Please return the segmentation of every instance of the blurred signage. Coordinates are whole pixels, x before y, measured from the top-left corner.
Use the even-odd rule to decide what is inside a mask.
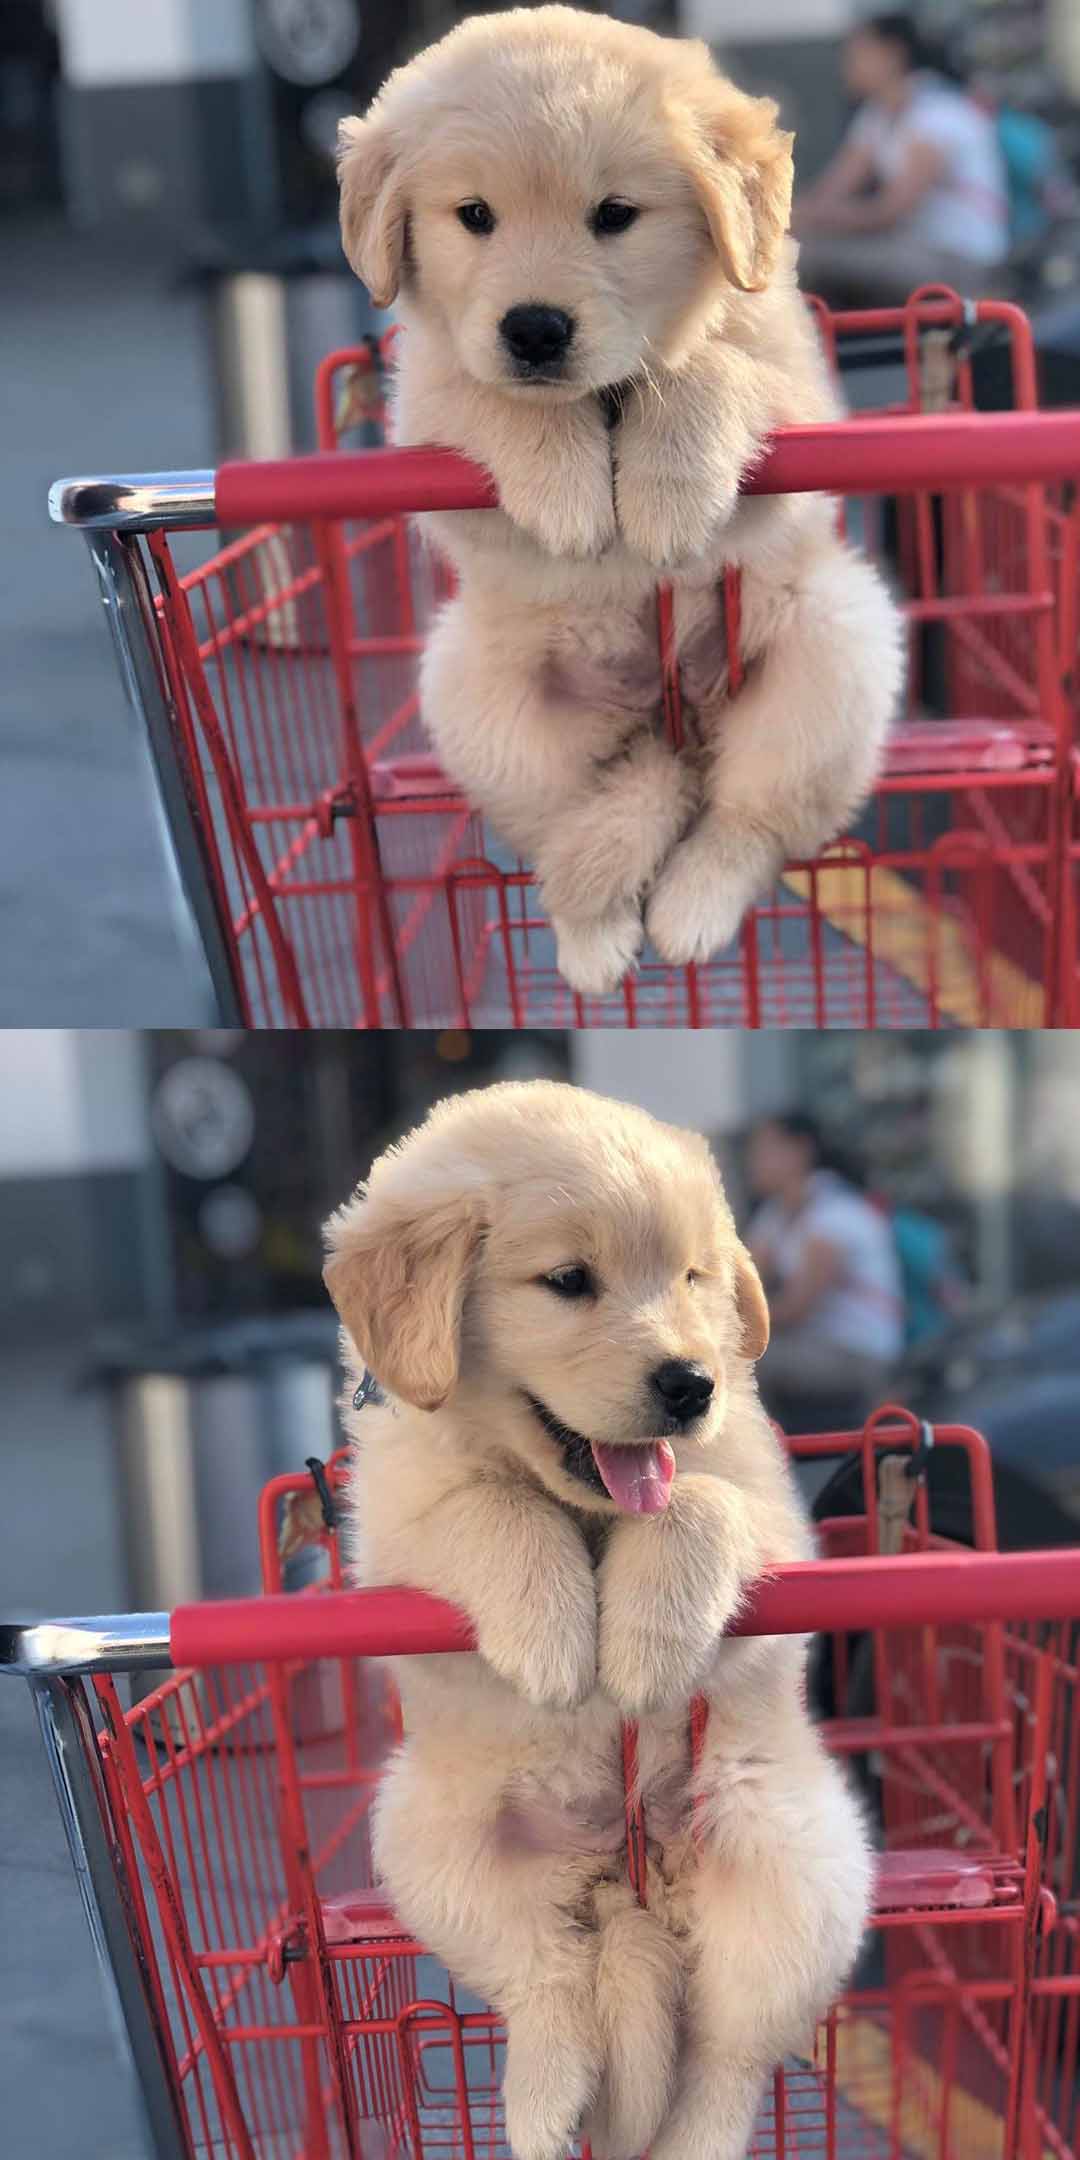
[[[186,1176],[205,1182],[229,1176],[250,1152],[255,1130],[255,1111],[251,1093],[244,1079],[230,1066],[210,1057],[184,1059],[172,1066],[158,1083],[152,1106],[152,1128],[161,1153],[171,1167]]]
[[[269,1031],[149,1031],[144,1038],[150,1070],[150,1119],[162,1166],[162,1202],[178,1311],[183,1318],[231,1319],[244,1314],[327,1308],[322,1279],[322,1223],[367,1172],[376,1153],[425,1114],[431,1102],[453,1089],[524,1073],[565,1074],[568,1044],[562,1033],[453,1030],[345,1033],[329,1030],[291,1037]]]
[[[366,109],[389,70],[402,58],[414,32],[414,0],[397,0],[385,9],[351,0],[255,0],[253,15],[254,36],[271,124],[277,182],[284,221],[288,226],[336,225],[337,195],[335,160],[337,124],[343,116]]]
[[[286,82],[310,89],[328,83],[351,65],[361,40],[361,16],[354,0],[259,0],[255,17],[257,42],[268,66]]]

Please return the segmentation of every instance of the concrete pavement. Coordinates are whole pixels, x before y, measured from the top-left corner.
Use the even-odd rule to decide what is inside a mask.
[[[21,1683],[0,1681],[0,1996],[4,2004],[0,2049],[0,2110],[7,2160],[145,2160],[134,2100],[108,2024],[105,1998],[28,1692]]]
[[[5,254],[0,376],[3,454],[0,528],[0,1025],[199,1025],[207,1016],[183,957],[142,746],[128,716],[86,548],[78,536],[49,525],[45,499],[50,481],[64,473],[198,466],[213,462],[211,413],[198,293],[170,286],[152,261],[111,254],[61,225],[11,226]]]
[[[5,2160],[144,2160],[136,2109],[108,2021],[106,2002],[28,1689],[21,1681],[0,1674],[0,2119]],[[6,1353],[0,1361],[6,1533],[0,1565],[0,1616],[26,1618],[114,1609],[125,1602],[107,1412],[99,1395],[76,1386],[76,1367],[61,1354],[50,1359]]]

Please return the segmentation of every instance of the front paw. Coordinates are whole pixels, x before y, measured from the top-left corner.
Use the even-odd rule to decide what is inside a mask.
[[[755,1574],[754,1548],[742,1497],[718,1480],[702,1475],[680,1473],[669,1508],[658,1518],[620,1521],[611,1535],[599,1572],[599,1682],[604,1693],[628,1716],[686,1705],[707,1679],[724,1633],[739,1605],[740,1587]]]
[[[541,476],[515,476],[499,486],[500,504],[509,517],[551,556],[586,560],[601,556],[614,541],[617,531],[609,465],[606,458],[601,465],[586,457],[580,469],[554,470]]]
[[[478,1630],[478,1648],[486,1663],[535,1707],[563,1710],[579,1707],[595,1689],[597,1677],[596,1603],[593,1595],[589,1612],[562,1608],[547,1615],[530,1614],[521,1628],[489,1625]]]
[[[619,529],[628,548],[660,573],[668,574],[693,564],[706,556],[719,531],[729,521],[738,499],[737,482],[683,473],[650,455],[647,442],[642,444],[635,455],[617,468],[615,501]]]
[[[629,1719],[689,1703],[700,1685],[713,1645],[698,1629],[692,1628],[689,1637],[681,1637],[671,1628],[642,1612],[638,1618],[620,1602],[601,1614],[598,1676],[603,1693]]]

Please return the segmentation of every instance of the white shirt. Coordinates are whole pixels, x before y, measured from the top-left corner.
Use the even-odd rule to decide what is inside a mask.
[[[856,114],[848,141],[870,152],[880,184],[889,185],[904,167],[911,147],[917,143],[935,147],[944,161],[942,175],[908,215],[904,228],[906,236],[932,250],[944,250],[987,265],[1002,261],[1009,247],[1009,208],[1007,179],[994,121],[964,92],[932,74],[918,74],[906,105],[896,114],[870,101]]]
[[[810,1240],[826,1241],[841,1258],[841,1273],[835,1285],[825,1292],[802,1323],[821,1339],[887,1362],[898,1356],[903,1346],[903,1301],[899,1264],[889,1223],[858,1191],[830,1171],[817,1171],[811,1179],[809,1197],[797,1215],[789,1215],[777,1200],[765,1203],[754,1218],[749,1236],[752,1246],[768,1255],[768,1266],[782,1287],[799,1271]]]

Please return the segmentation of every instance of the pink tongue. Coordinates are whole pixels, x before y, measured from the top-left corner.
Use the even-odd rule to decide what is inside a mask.
[[[592,1453],[607,1491],[618,1507],[629,1513],[651,1514],[663,1512],[669,1504],[676,1465],[673,1450],[665,1440],[639,1445],[607,1446],[592,1442]]]

